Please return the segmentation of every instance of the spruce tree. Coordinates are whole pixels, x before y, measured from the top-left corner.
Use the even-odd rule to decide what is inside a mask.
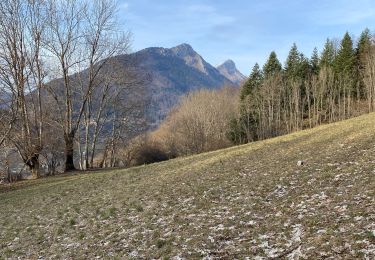
[[[317,48],[315,47],[312,54],[310,61],[310,66],[312,74],[317,75],[319,72],[319,65],[320,61],[319,60],[319,56]]]
[[[363,79],[363,75],[365,68],[366,57],[367,57],[371,47],[371,35],[370,31],[367,27],[361,34],[357,44],[356,53],[356,76],[358,80],[357,83],[357,87],[356,89],[357,99],[359,99],[363,97],[365,92],[365,87]]]
[[[272,51],[267,61],[263,67],[263,72],[265,80],[266,79],[282,71],[282,66],[280,62],[277,57],[276,53],[273,51]]]
[[[309,60],[301,53],[299,53],[298,49],[295,43],[294,43],[289,53],[285,66],[285,75],[288,80],[293,81],[298,80],[302,80],[306,79],[306,78],[309,73]]]
[[[335,49],[334,44],[330,39],[327,39],[325,44],[323,50],[320,60],[319,65],[320,68],[333,66],[333,63],[335,59],[336,53]]]
[[[257,139],[256,131],[258,124],[258,119],[254,112],[252,108],[256,106],[255,101],[261,87],[263,83],[263,74],[257,62],[252,70],[248,80],[246,82],[242,87],[240,95],[241,100],[240,105],[240,116],[238,120],[231,122],[231,135],[232,141],[235,136],[244,142],[253,141]]]
[[[357,50],[358,58],[362,58],[359,56],[361,56],[366,53],[371,45],[371,34],[369,29],[367,27],[361,34],[359,40],[358,39]]]
[[[259,89],[262,83],[263,79],[262,71],[261,71],[258,63],[256,63],[252,70],[252,71],[248,79],[242,87],[240,95],[241,100],[243,100],[255,90]]]
[[[311,71],[310,66],[310,62],[308,58],[303,54],[301,52],[298,67],[298,75],[299,79],[306,79],[308,75],[309,75]]]
[[[345,76],[351,78],[355,75],[355,52],[353,46],[353,42],[348,32],[346,32],[341,42],[340,47],[338,51],[337,56],[334,62],[334,64],[335,72],[340,76]]]
[[[357,85],[357,80],[356,70],[357,72],[356,64],[356,60],[355,51],[353,47],[353,42],[348,32],[346,32],[341,42],[336,58],[334,62],[334,69],[336,76],[337,81],[338,81],[342,95],[343,108],[341,114],[341,116],[347,117],[347,113],[350,113],[350,102],[349,104],[350,97],[354,95],[357,96],[359,95]]]
[[[288,80],[294,80],[298,78],[300,73],[300,54],[298,51],[297,45],[294,43],[288,55],[285,66],[285,74]]]

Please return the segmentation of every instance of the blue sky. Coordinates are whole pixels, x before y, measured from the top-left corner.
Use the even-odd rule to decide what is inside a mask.
[[[172,47],[182,43],[188,43],[212,65],[217,65],[228,59],[234,60],[241,72],[248,75],[255,62],[263,64],[271,51],[275,50],[283,63],[293,42],[297,43],[298,49],[309,56],[316,45],[320,51],[327,37],[334,38],[340,38],[347,31],[357,37],[366,26],[371,30],[375,22],[375,4],[373,0],[308,0],[284,0],[199,0],[120,0],[120,16],[125,28],[131,30],[133,34],[133,42],[132,46],[134,51],[149,47]]]

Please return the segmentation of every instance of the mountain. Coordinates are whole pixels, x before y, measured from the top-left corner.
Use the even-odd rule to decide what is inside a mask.
[[[150,75],[150,80],[146,83],[149,95],[151,93],[151,103],[149,107],[149,113],[152,120],[152,124],[156,126],[164,119],[173,106],[177,104],[181,96],[195,90],[203,88],[212,89],[218,89],[225,85],[232,86],[238,86],[238,80],[234,81],[226,76],[213,66],[207,62],[188,44],[182,44],[172,48],[167,48],[153,47],[142,50],[132,54],[115,57],[126,66],[128,62],[136,61],[138,70]],[[233,74],[229,73],[227,74],[232,77]]]
[[[232,60],[228,60],[224,62],[224,63],[217,67],[217,70],[224,76],[231,81],[236,85],[240,85],[246,78],[236,67],[235,63]]]
[[[375,155],[375,113],[344,121],[326,125],[280,137],[222,150],[129,169],[114,169],[86,174],[67,175],[17,183],[13,185],[0,185],[0,206],[1,210],[0,227],[0,255],[10,259],[58,258],[65,259],[93,259],[105,252],[112,258],[149,259],[157,258],[180,259],[325,259],[374,259],[375,225],[375,185],[374,161]],[[302,167],[296,164],[300,159],[306,162]]]

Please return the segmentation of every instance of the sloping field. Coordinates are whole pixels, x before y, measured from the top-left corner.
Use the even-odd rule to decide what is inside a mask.
[[[153,165],[129,169],[58,177],[24,183],[10,191],[4,188],[0,194],[0,257],[34,259],[41,258],[88,259],[103,258],[136,259],[164,258],[181,259],[282,259],[375,259],[375,113],[353,119],[265,141]],[[305,166],[296,166],[299,160],[305,161]]]

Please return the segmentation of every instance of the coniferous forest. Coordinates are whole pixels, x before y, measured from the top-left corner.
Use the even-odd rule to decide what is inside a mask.
[[[238,116],[232,119],[229,134],[229,138],[235,143],[240,144],[281,135],[308,128],[349,118],[361,114],[374,111],[375,105],[375,48],[373,37],[368,29],[364,29],[357,42],[347,32],[341,40],[327,40],[321,53],[315,48],[310,59],[299,51],[295,43],[291,48],[284,66],[279,61],[275,52],[271,53],[267,61],[262,68],[257,63],[253,68],[249,77],[242,87],[240,95],[240,111]]]

